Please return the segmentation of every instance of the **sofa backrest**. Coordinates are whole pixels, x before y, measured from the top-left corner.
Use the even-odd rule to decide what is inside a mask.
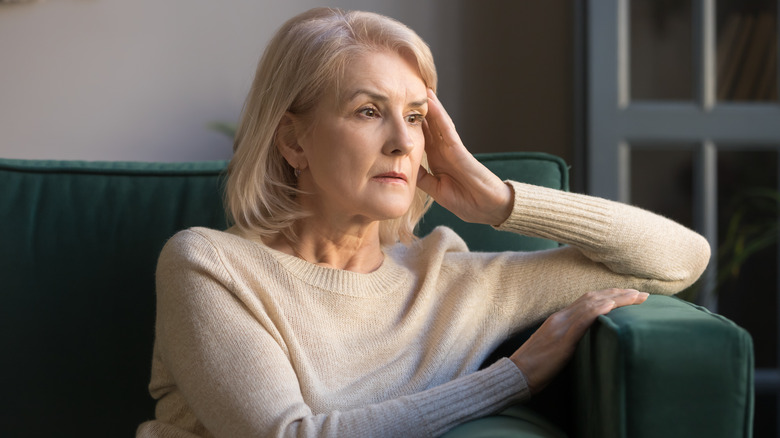
[[[177,231],[192,226],[224,228],[227,220],[221,204],[226,162],[173,163],[75,162],[0,159],[0,292],[4,302],[0,308],[0,352],[0,374],[4,395],[0,400],[0,436],[131,436],[139,423],[153,417],[154,403],[147,391],[154,333],[154,274],[157,257],[165,241]],[[510,153],[478,156],[501,177],[562,189],[568,189],[567,168],[559,158],[537,153]],[[488,227],[464,224],[436,205],[422,222],[419,233],[426,234],[434,225],[445,222],[457,230],[476,250],[533,250],[557,245],[553,242],[498,233]]]
[[[196,225],[225,227],[220,192],[223,162],[179,164],[62,162],[1,160],[0,165],[0,276],[3,304],[0,308],[0,349],[4,358],[0,363],[2,386],[0,436],[132,436],[138,423],[153,416],[154,405],[147,391],[154,326],[154,274],[156,259],[166,239],[180,229]]]

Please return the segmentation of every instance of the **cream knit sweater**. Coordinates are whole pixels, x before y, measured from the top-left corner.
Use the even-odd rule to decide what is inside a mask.
[[[529,396],[524,376],[507,358],[477,372],[481,363],[504,338],[563,308],[585,292],[611,287],[629,287],[653,293],[674,294],[696,281],[709,261],[709,246],[700,235],[647,211],[596,198],[511,182],[516,195],[512,215],[499,229],[556,240],[568,246],[534,253],[471,253],[459,237],[443,226],[416,243],[385,248],[385,262],[375,273],[363,274],[317,266],[245,238],[234,228],[226,232],[197,228],[178,233],[165,245],[158,266],[156,338],[150,392],[157,401],[156,418],[139,426],[138,437],[274,437],[278,436],[377,437],[437,436],[467,420],[494,413]]]

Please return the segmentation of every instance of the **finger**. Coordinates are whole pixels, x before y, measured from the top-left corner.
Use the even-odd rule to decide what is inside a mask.
[[[650,294],[646,292],[642,292],[640,291],[634,303],[632,304],[639,304],[643,303],[648,299]]]
[[[441,139],[438,137],[434,137],[433,133],[433,129],[431,126],[432,120],[427,117],[423,121],[423,132],[424,136],[426,153],[430,153],[432,148],[436,145],[436,141]],[[430,116],[430,110],[429,113]]]
[[[587,301],[608,298],[612,299],[619,298],[622,300],[627,297],[631,297],[636,298],[643,294],[634,289],[610,288],[611,289],[606,289],[588,292],[582,295],[577,301]]]
[[[429,88],[428,93],[429,101],[427,118],[430,117],[430,127],[433,136],[446,141],[447,143],[460,141],[454,124],[449,115],[433,91]]]
[[[615,302],[615,308],[629,305],[640,304],[644,302],[648,298],[649,294],[635,290],[630,289],[625,291],[622,293],[618,293],[612,298]]]
[[[589,292],[583,295],[563,311],[568,312],[569,316],[572,320],[577,320],[584,321],[588,324],[592,322],[597,316],[605,314],[617,307],[620,307],[631,304],[641,299],[641,293],[635,290],[625,289],[606,289],[602,290]]]
[[[435,190],[437,186],[437,180],[435,176],[430,174],[423,166],[420,166],[417,177],[417,187],[422,190],[429,195],[435,198]]]
[[[598,316],[607,314],[616,308],[643,303],[647,298],[647,293],[632,290],[611,290],[587,296],[585,300],[572,305],[570,311],[572,320],[577,321],[578,327],[589,326],[593,323]]]
[[[428,95],[429,98],[428,103],[428,110],[424,119],[424,128],[430,133],[432,138],[434,133],[440,133],[438,128],[439,124],[439,119],[441,116],[442,109],[441,109],[435,96],[429,88]]]
[[[616,303],[613,299],[607,298],[600,298],[600,299],[583,302],[578,305],[571,308],[568,317],[571,329],[568,334],[578,339],[595,321],[600,316],[608,313],[615,308]]]

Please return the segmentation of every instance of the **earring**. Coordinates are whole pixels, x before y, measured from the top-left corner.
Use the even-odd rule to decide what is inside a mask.
[[[301,169],[296,167],[294,170],[294,174],[296,178],[299,178],[301,174]]]

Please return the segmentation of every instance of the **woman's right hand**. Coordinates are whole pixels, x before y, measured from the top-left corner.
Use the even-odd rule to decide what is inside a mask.
[[[514,203],[514,194],[511,188],[470,153],[462,142],[452,120],[432,90],[428,90],[428,110],[423,125],[425,140],[425,149],[431,173],[421,166],[418,174],[417,187],[427,193],[439,204],[466,222],[499,225],[511,214]]]
[[[599,291],[588,292],[564,309],[550,316],[541,326],[510,358],[525,375],[531,393],[536,394],[546,386],[561,370],[572,356],[578,342],[599,315],[603,315],[618,307],[643,303],[648,297],[647,293],[629,289],[608,289]]]

